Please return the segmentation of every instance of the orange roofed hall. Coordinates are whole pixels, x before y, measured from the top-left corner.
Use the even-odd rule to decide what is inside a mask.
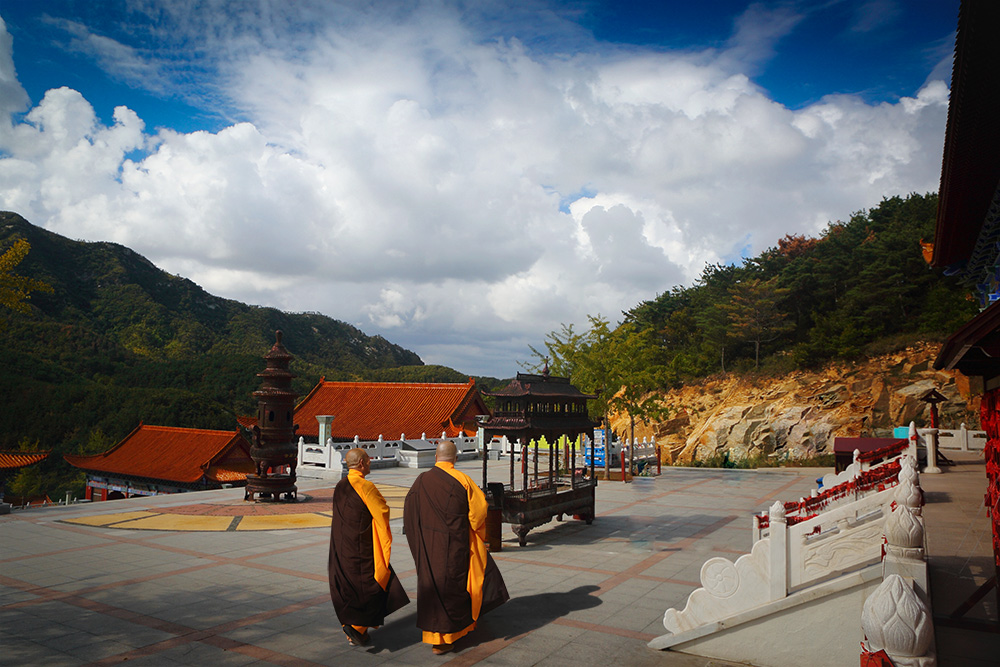
[[[318,442],[320,429],[317,416],[333,416],[328,436],[336,442],[348,442],[357,436],[360,440],[395,439],[405,434],[409,438],[417,438],[426,433],[427,437],[474,435],[477,429],[476,416],[490,413],[471,378],[467,383],[388,383],[366,382],[328,382],[322,379],[295,409],[295,421],[298,426],[297,434],[307,441]]]
[[[63,455],[67,462],[87,472],[86,499],[104,500],[141,495],[152,495],[218,488],[225,484],[245,484],[247,474],[254,469],[247,442],[237,430],[226,431],[156,426],[141,424],[120,443],[103,453],[89,456]]]

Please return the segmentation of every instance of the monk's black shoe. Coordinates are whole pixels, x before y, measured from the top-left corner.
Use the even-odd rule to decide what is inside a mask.
[[[370,642],[370,637],[367,631],[363,633],[358,632],[354,627],[349,624],[342,626],[350,645],[355,646],[367,646]]]
[[[437,645],[434,645],[432,649],[432,653],[436,655],[441,655],[449,652],[453,649],[454,645],[452,644],[441,644]]]

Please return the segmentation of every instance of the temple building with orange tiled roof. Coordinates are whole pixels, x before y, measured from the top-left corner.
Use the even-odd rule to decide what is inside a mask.
[[[39,463],[49,456],[50,451],[30,452],[8,451],[0,450],[0,503],[4,502],[5,490],[5,486],[7,479],[12,477],[22,468]]]
[[[65,454],[64,458],[70,464],[87,472],[86,499],[105,500],[145,495],[154,495],[220,488],[224,485],[238,486],[246,483],[246,475],[255,469],[249,452],[250,446],[239,430],[227,431],[146,425],[141,424],[124,439],[105,453],[87,456]]]
[[[330,438],[335,442],[349,442],[357,436],[360,440],[394,439],[404,435],[413,439],[425,434],[429,437],[440,437],[443,432],[448,437],[471,436],[477,432],[476,416],[490,414],[474,381],[471,377],[467,383],[390,383],[368,382],[329,382],[322,379],[295,408],[295,422],[298,426],[297,434],[307,442],[317,443]],[[319,421],[317,417],[332,418]]]

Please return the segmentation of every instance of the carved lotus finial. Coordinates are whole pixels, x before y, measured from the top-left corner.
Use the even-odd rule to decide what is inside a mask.
[[[933,630],[927,605],[917,596],[912,587],[896,574],[890,574],[865,602],[863,606],[861,624],[868,641],[868,649],[873,652],[883,649],[891,656],[919,657],[925,655],[933,637]]]
[[[919,486],[914,458],[907,455],[900,458],[901,467],[898,476],[898,486],[895,492],[894,496],[898,504],[906,506],[917,516],[921,515],[922,495]]]
[[[898,475],[900,482],[904,481],[917,483],[917,478],[916,463],[913,457],[909,455],[900,456],[900,471]]]
[[[786,516],[784,505],[779,501],[775,501],[769,509],[769,517],[771,521],[785,522]]]
[[[906,505],[898,505],[894,511],[887,517],[885,525],[885,534],[888,545],[910,549],[923,548],[924,528],[920,521]]]

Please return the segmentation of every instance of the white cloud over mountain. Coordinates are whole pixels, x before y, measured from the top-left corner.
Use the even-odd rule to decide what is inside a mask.
[[[485,9],[471,16],[446,3],[428,3],[419,9],[322,11],[307,3],[264,3],[270,14],[184,14],[177,5],[155,6],[157,20],[172,31],[170,59],[92,39],[73,23],[72,49],[95,48],[132,82],[142,72],[186,98],[218,99],[238,121],[218,132],[150,131],[133,111],[120,105],[111,124],[102,124],[84,95],[64,87],[29,103],[15,75],[17,47],[0,21],[0,206],[68,237],[120,242],[219,295],[296,311],[320,311],[413,349],[426,360],[476,374],[509,375],[548,331],[598,312],[610,316],[698,276],[705,264],[756,254],[789,233],[817,234],[827,222],[877,204],[883,196],[937,190],[948,95],[946,82],[934,79],[898,102],[871,105],[854,96],[830,96],[796,111],[777,103],[752,82],[753,70],[797,19],[785,11],[777,28],[763,30],[760,16],[744,14],[727,49],[693,52],[618,48],[587,41],[579,27],[551,15],[546,29],[575,47],[572,51],[530,49],[515,38],[492,35],[498,24]],[[198,57],[198,90],[185,89],[176,53],[188,49]]]

